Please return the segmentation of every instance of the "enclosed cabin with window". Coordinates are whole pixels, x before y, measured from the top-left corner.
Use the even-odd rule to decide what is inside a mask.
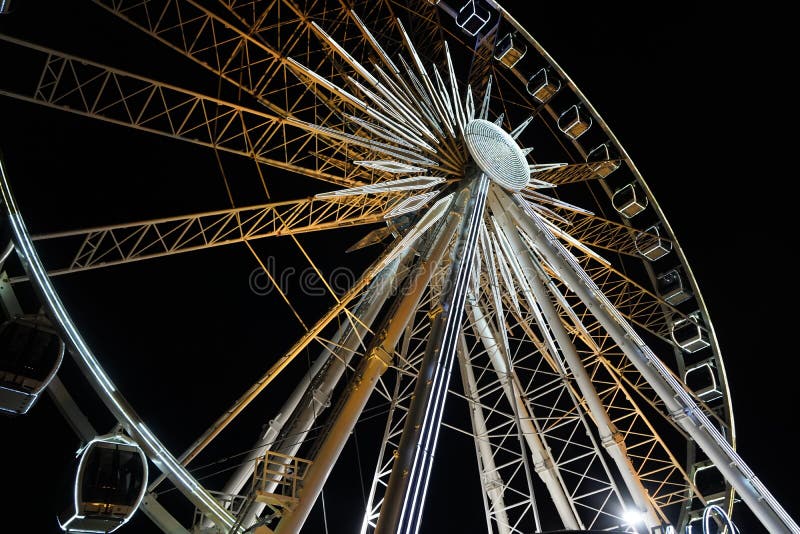
[[[710,346],[709,337],[708,333],[705,327],[699,310],[689,314],[685,317],[681,317],[673,321],[671,332],[671,336],[674,342],[683,350],[689,353],[693,353]]]
[[[712,358],[707,358],[686,368],[684,375],[684,382],[699,398],[705,402],[710,402],[719,398],[723,395],[716,367],[716,361]]]
[[[587,154],[586,159],[590,169],[599,177],[604,178],[608,176],[619,168],[621,163],[619,159],[612,159],[608,143],[604,143],[594,148]]]
[[[542,68],[529,78],[526,87],[527,91],[534,99],[543,104],[550,100],[558,91],[561,87],[561,81],[551,73],[550,69],[546,68]]]
[[[558,123],[558,127],[561,131],[572,139],[576,140],[588,131],[591,127],[593,123],[592,117],[583,109],[581,105],[576,104],[568,108],[559,116]]]
[[[727,495],[725,479],[721,477],[717,468],[711,460],[704,460],[694,464],[689,472],[693,483],[700,493],[705,497],[707,505],[722,503]],[[690,516],[690,524],[701,519],[702,510],[698,511],[693,511]],[[703,528],[692,530],[692,532],[703,532]]]
[[[617,211],[624,217],[629,219],[637,215],[646,209],[648,205],[648,198],[640,189],[636,182],[631,182],[615,191],[612,197],[612,204]]]
[[[120,433],[95,438],[79,451],[77,468],[71,495],[64,496],[69,499],[58,518],[58,523],[65,532],[113,532],[130,519],[138,508],[144,496],[148,474],[147,458],[139,446],[130,438]]]
[[[490,18],[490,13],[489,9],[482,5],[479,0],[468,0],[460,9],[456,18],[456,22],[465,32],[471,36],[477,35],[484,27],[488,22]]]
[[[64,343],[44,315],[36,316],[21,316],[13,318],[0,325],[0,413],[11,414],[24,414],[30,409],[56,374],[62,362],[65,348]]]
[[[505,66],[510,69],[514,67],[525,55],[527,51],[527,46],[523,40],[509,32],[496,43],[494,58]]]
[[[660,274],[656,278],[656,285],[659,296],[668,303],[674,306],[686,301],[691,297],[691,291],[686,286],[680,267],[676,267]]]
[[[661,231],[658,225],[654,225],[638,233],[634,240],[634,244],[637,251],[643,256],[651,261],[657,260],[668,254],[672,249],[672,242],[661,236]]]

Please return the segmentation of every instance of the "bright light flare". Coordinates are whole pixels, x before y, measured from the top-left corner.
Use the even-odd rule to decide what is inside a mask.
[[[628,509],[623,512],[622,517],[625,523],[632,527],[636,528],[644,523],[646,517],[645,513],[637,509]]]

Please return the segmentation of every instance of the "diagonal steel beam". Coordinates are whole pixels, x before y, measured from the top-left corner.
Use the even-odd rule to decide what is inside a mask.
[[[50,276],[65,274],[205,249],[263,238],[312,232],[382,222],[385,214],[404,196],[388,194],[375,197],[310,198],[137,222],[33,236],[41,248],[51,246],[62,252],[70,251],[67,265],[56,266],[49,271]],[[10,280],[16,282],[26,278],[18,277]]]

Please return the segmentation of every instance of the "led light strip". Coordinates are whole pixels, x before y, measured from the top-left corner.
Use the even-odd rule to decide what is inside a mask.
[[[483,174],[476,190],[476,202],[467,232],[463,262],[454,282],[451,304],[442,338],[443,342],[432,381],[430,400],[425,409],[421,431],[417,442],[410,473],[410,486],[405,494],[397,532],[416,534],[421,526],[422,510],[427,492],[435,452],[453,363],[457,339],[456,331],[460,328],[471,270],[471,259],[467,256],[474,254],[478,239],[489,181]]]

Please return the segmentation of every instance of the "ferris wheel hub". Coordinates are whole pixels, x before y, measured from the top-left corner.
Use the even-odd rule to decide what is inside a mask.
[[[470,154],[481,170],[494,182],[508,190],[518,191],[528,184],[530,177],[530,169],[525,155],[513,137],[499,126],[489,121],[481,119],[474,119],[467,124],[464,130],[464,140]]]

